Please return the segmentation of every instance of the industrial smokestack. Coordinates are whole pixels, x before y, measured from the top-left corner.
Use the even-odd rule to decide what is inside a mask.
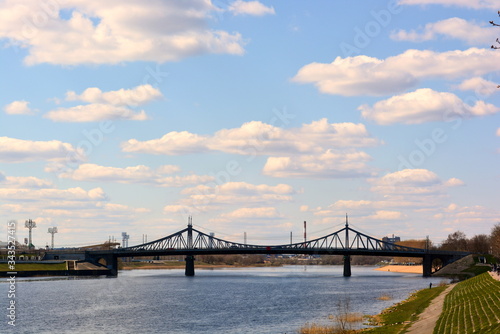
[[[304,242],[308,241],[307,240],[306,224],[306,221],[304,221]]]

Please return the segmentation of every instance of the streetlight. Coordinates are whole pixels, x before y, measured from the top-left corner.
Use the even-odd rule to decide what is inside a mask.
[[[25,222],[25,228],[28,228],[29,230],[28,248],[31,249],[35,246],[32,243],[32,228],[36,228],[36,222],[30,219]]]
[[[51,227],[53,228],[48,228],[48,233],[51,233],[52,234],[51,241],[51,249],[54,249],[54,234],[57,233],[58,233],[58,231],[57,227]]]

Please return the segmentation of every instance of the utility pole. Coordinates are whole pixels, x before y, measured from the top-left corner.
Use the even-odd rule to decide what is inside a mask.
[[[29,229],[29,233],[28,246],[29,249],[31,249],[35,246],[32,243],[32,229],[35,228],[36,228],[36,222],[30,219],[25,222],[25,227]]]
[[[54,249],[54,234],[58,233],[58,231],[57,227],[51,227],[53,228],[48,228],[48,234],[49,232],[52,236],[51,237],[51,249]]]

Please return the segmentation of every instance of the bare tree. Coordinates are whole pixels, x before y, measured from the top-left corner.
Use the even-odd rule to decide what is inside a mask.
[[[449,234],[447,239],[442,242],[441,248],[442,250],[457,251],[467,251],[468,246],[467,248],[468,241],[464,232],[458,231],[455,232],[451,234]]]
[[[500,223],[496,223],[492,229],[492,231],[490,237],[491,247],[492,253],[495,257],[500,258]]]

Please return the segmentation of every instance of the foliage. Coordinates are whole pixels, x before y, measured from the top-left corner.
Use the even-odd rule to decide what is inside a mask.
[[[488,273],[485,273],[460,283],[446,296],[442,313],[435,327],[434,334],[473,333],[497,333],[500,328],[500,324],[498,320],[500,316],[500,282],[493,279]]]

